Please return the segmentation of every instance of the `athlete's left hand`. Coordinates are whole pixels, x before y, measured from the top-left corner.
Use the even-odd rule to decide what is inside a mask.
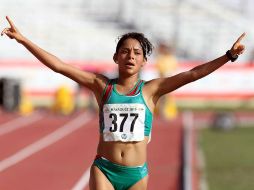
[[[244,32],[236,41],[233,45],[231,49],[230,50],[231,55],[234,57],[235,57],[243,53],[245,49],[245,47],[241,42],[241,40],[245,37],[246,33]]]

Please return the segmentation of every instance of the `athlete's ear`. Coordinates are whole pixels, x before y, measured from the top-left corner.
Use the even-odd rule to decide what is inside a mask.
[[[147,59],[144,58],[144,59],[141,65],[142,67],[146,65],[147,63]]]
[[[117,58],[117,54],[115,53],[113,57],[114,62],[117,64],[118,64]]]

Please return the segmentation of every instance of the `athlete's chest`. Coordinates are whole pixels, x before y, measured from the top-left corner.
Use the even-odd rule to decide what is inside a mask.
[[[103,106],[104,128],[103,132],[105,141],[141,141],[144,139],[145,117],[145,106],[144,104],[136,103],[116,103],[112,104],[106,104]]]
[[[141,94],[139,93],[135,95],[129,96],[124,95],[120,95],[116,93],[113,91],[107,102],[107,104],[123,103],[128,104],[133,104],[137,103],[142,104],[144,103],[144,101]]]

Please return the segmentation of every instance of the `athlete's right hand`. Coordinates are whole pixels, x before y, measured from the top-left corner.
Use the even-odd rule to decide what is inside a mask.
[[[1,35],[2,37],[5,33],[10,39],[14,39],[18,42],[22,42],[21,41],[24,37],[22,35],[18,30],[14,24],[8,16],[6,16],[6,18],[10,26],[9,28],[5,28],[1,33]]]

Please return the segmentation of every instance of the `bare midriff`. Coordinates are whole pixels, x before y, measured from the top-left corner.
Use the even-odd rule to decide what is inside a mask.
[[[97,152],[98,155],[103,157],[114,163],[121,165],[128,166],[139,166],[143,165],[146,161],[146,157],[147,153],[146,154],[147,145],[149,138],[150,137],[145,137],[143,141],[134,142],[130,142],[112,141],[108,142],[104,141],[102,135],[100,135],[100,139],[98,147]]]

